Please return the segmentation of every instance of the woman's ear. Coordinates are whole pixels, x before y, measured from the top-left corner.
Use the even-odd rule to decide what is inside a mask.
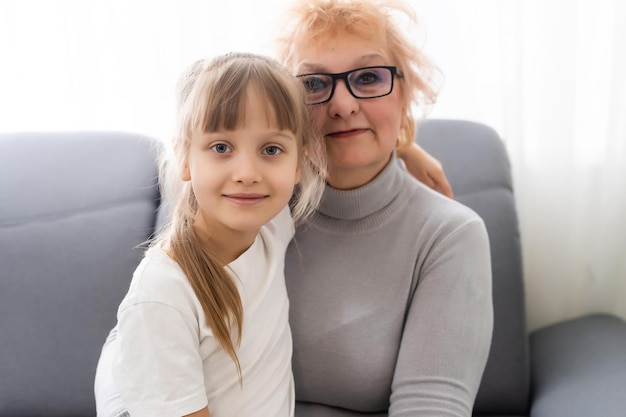
[[[396,151],[400,148],[404,147],[408,133],[407,134],[407,130],[409,125],[407,111],[403,108],[402,114],[400,122],[400,129],[398,133],[398,137],[396,141]]]
[[[408,119],[409,115],[408,110],[409,107],[405,105],[404,107],[403,105],[402,111],[401,126],[400,124],[401,129],[404,129],[408,127]]]

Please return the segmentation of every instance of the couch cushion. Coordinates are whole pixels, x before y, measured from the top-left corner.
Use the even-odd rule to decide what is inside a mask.
[[[25,133],[0,135],[0,315],[0,416],[66,416],[94,415],[93,381],[100,350],[108,332],[115,323],[116,309],[127,289],[132,273],[142,254],[142,249],[133,249],[152,235],[158,201],[155,141],[139,135],[120,133],[59,132],[55,133]]]
[[[598,314],[569,320],[545,327],[532,333],[530,339],[532,355],[533,383],[534,396],[531,417],[561,417],[584,416],[623,417],[626,413],[626,322],[619,318],[604,314]]]

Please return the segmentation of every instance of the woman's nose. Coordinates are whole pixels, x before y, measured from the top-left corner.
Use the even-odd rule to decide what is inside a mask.
[[[337,117],[344,118],[349,116],[357,112],[359,108],[358,99],[351,94],[344,80],[337,80],[334,93],[329,102],[328,107],[329,116],[333,118]]]

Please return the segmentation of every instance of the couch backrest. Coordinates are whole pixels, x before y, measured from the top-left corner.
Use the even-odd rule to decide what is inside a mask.
[[[451,184],[457,200],[475,210],[485,221],[490,240],[493,278],[494,322],[493,339],[489,358],[474,408],[475,415],[526,415],[528,411],[530,382],[528,344],[526,330],[521,250],[518,221],[514,198],[509,160],[503,143],[495,131],[486,126],[472,122],[434,119],[424,122],[418,129],[417,142],[433,155],[440,160]]]
[[[139,135],[111,132],[75,132],[71,133],[25,133],[0,135],[0,417],[45,416],[94,416],[93,380],[101,346],[115,322],[115,312],[143,252],[135,248],[154,232],[158,200],[155,141]],[[442,162],[458,200],[474,209],[485,221],[491,241],[495,321],[492,348],[475,407],[476,415],[526,415],[528,406],[529,368],[525,320],[520,241],[509,163],[504,146],[494,130],[482,125],[465,121],[428,120],[418,130],[418,142]]]
[[[133,249],[153,234],[158,197],[155,141],[135,134],[74,132],[70,133],[25,133],[0,135],[0,417],[41,416],[95,416],[93,385],[96,365],[103,342],[116,321],[116,309],[128,286],[132,274],[142,254],[142,249]]]

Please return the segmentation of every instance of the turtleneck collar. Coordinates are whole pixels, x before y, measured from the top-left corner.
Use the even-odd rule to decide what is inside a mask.
[[[324,192],[323,198],[314,222],[320,226],[326,223],[328,227],[337,227],[336,221],[345,220],[368,220],[373,223],[377,223],[385,219],[388,211],[392,209],[392,203],[403,189],[403,178],[406,174],[400,166],[394,153],[385,168],[370,182],[356,189],[345,190],[337,189],[327,185]]]

